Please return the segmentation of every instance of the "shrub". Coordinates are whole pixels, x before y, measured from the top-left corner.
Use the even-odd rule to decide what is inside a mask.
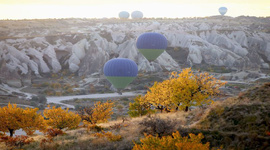
[[[122,112],[124,107],[124,106],[120,104],[119,103],[116,107],[119,112]]]
[[[157,137],[154,137],[151,135],[146,136],[145,138],[140,140],[141,142],[141,144],[135,144],[135,147],[134,145],[133,150],[177,150],[209,150],[209,143],[203,144],[202,145],[201,141],[204,137],[201,133],[197,135],[197,136],[193,134],[189,134],[189,137],[191,138],[181,136],[178,131],[174,133],[173,132],[172,136],[166,136],[161,138]]]
[[[63,130],[50,128],[46,130],[45,135],[47,138],[52,139],[54,137],[59,136],[57,135],[62,135],[65,133],[62,131]]]
[[[115,123],[114,125],[110,126],[111,131],[112,130],[116,130],[119,131],[122,127],[126,127],[130,125],[128,124],[127,124],[123,122],[121,123]]]
[[[58,91],[56,93],[55,91],[55,96],[62,96],[62,92]]]
[[[115,123],[114,125],[110,126],[110,129],[114,130],[118,130],[119,131],[121,129],[122,125],[121,123]]]
[[[93,135],[100,138],[105,137],[107,138],[111,141],[120,141],[122,139],[121,135],[115,135],[111,132],[106,132],[102,131],[101,133],[96,133]]]
[[[36,95],[38,96],[33,96],[31,99],[31,101],[40,103],[45,104],[47,103],[47,97],[46,99],[45,95]]]
[[[99,132],[103,130],[103,128],[102,127],[95,124],[94,125],[92,124],[88,124],[87,126],[87,130],[90,131],[91,130],[92,131]]]
[[[138,96],[134,99],[134,103],[129,103],[129,109],[128,113],[130,117],[136,117],[143,116],[147,114],[154,113],[154,110],[151,109],[151,105],[149,103],[145,103],[145,98],[140,95]]]
[[[261,135],[253,132],[254,133],[247,133],[243,132],[241,133],[237,132],[225,131],[220,131],[211,129],[209,130],[192,129],[186,128],[178,129],[178,131],[182,134],[180,135],[186,136],[190,133],[196,134],[203,133],[204,137],[204,139],[202,139],[202,142],[209,142],[211,148],[221,147],[221,146],[225,149],[267,149],[269,146],[269,139],[270,138],[265,135]],[[238,129],[238,127],[232,127],[232,129]]]
[[[61,84],[59,83],[51,83],[50,87],[54,89],[60,89],[61,88]]]
[[[63,135],[64,133],[63,131],[59,129],[50,128],[48,129],[44,132],[44,134],[46,138],[41,140],[39,144],[40,148],[46,150],[47,148],[48,150],[50,146],[50,142],[51,143],[53,142],[53,138],[59,135]]]
[[[34,141],[33,138],[29,138],[28,136],[21,135],[19,136],[11,137],[5,136],[1,136],[0,138],[0,142],[4,142],[6,146],[12,148],[17,147],[21,148],[23,146],[27,144],[29,144]]]
[[[48,87],[50,84],[47,82],[43,83],[39,86],[44,87]]]
[[[158,117],[147,116],[149,117],[145,118],[141,123],[140,121],[140,125],[144,127],[142,130],[142,132],[153,135],[158,135],[158,137],[159,137],[166,135],[170,135],[174,130],[175,132],[176,124],[177,124],[175,120],[166,119],[162,119]]]

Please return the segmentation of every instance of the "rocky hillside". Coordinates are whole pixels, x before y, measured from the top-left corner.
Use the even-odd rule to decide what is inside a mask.
[[[101,20],[89,19],[68,19],[28,20],[4,20],[0,21],[0,77],[5,78],[30,77],[30,75],[41,76],[48,73],[56,73],[64,69],[68,70],[79,75],[89,75],[95,73],[102,73],[102,69],[105,62],[112,58],[119,57],[123,57],[132,59],[138,64],[139,70],[143,72],[158,71],[170,71],[179,69],[183,66],[203,65],[216,66],[222,66],[229,69],[236,70],[252,70],[269,69],[270,59],[270,18],[240,17],[235,18],[215,16],[207,18],[177,19],[160,20],[156,19],[132,20],[105,19]],[[136,39],[140,34],[145,32],[158,32],[164,34],[168,40],[169,44],[167,50],[152,65],[138,52],[135,45]]]
[[[269,142],[270,138],[269,134],[270,128],[270,97],[270,83],[265,83],[265,84],[250,89],[243,93],[239,94],[239,97],[230,98],[220,103],[206,111],[205,116],[199,121],[195,127],[196,129],[192,132],[204,132],[205,140],[210,142],[214,146],[220,145],[224,145],[224,149],[269,149],[270,147]]]

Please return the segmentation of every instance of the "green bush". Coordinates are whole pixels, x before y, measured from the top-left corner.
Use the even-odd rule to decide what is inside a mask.
[[[153,113],[156,112],[149,107],[151,107],[150,104],[146,103],[143,102],[143,99],[141,95],[137,96],[134,100],[134,103],[129,103],[129,109],[128,113],[130,117],[136,117],[143,116],[147,114]]]
[[[33,106],[38,106],[39,104],[37,103],[46,104],[47,102],[47,98],[43,95],[36,95],[38,96],[34,96],[30,99],[32,107]]]

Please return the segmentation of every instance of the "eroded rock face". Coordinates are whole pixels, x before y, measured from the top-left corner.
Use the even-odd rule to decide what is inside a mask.
[[[87,50],[86,55],[80,64],[79,71],[78,69],[78,73],[80,76],[83,75],[92,74],[98,72],[102,72],[103,66],[109,59],[108,53],[107,53],[104,51],[100,50],[94,42],[90,42],[90,45],[88,49]]]
[[[57,28],[53,30],[47,27],[37,28],[41,25],[39,20],[35,20],[31,23],[27,21],[22,23],[36,27],[29,31],[24,29],[12,30],[12,25],[2,29],[9,30],[11,32],[1,32],[7,36],[0,41],[0,60],[5,62],[4,69],[10,72],[16,72],[20,75],[29,74],[30,70],[36,76],[46,73],[56,73],[60,71],[64,68],[68,68],[72,72],[84,75],[95,73],[102,73],[103,65],[110,59],[117,57],[122,57],[134,60],[138,65],[139,71],[152,72],[166,70],[171,71],[180,69],[179,65],[186,64],[191,65],[203,64],[226,67],[236,70],[259,70],[262,68],[269,68],[270,60],[270,49],[269,18],[251,18],[247,17],[233,18],[222,18],[214,17],[205,19],[169,20],[152,20],[119,22],[99,20],[89,25],[90,20],[81,20],[77,19],[65,20],[65,31],[59,29],[63,26],[60,19],[58,24],[54,24]],[[137,36],[145,32],[158,32],[164,34],[168,40],[168,50],[173,50],[173,52],[164,52],[157,60],[150,64],[138,51],[135,45]],[[7,24],[11,22],[1,21],[2,24]],[[76,25],[73,21],[80,22]],[[174,56],[169,55],[174,53]]]

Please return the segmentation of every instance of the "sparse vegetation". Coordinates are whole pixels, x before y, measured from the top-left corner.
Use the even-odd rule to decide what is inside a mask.
[[[269,116],[270,110],[270,99],[266,96],[270,94],[269,93],[269,83],[262,86],[253,88],[241,94],[236,98],[230,98],[222,102],[218,103],[204,112],[205,113],[192,129],[179,129],[179,132],[185,135],[189,133],[197,133],[202,132],[205,136],[204,141],[210,142],[210,146],[213,147],[223,145],[225,149],[264,149],[270,146],[268,142],[270,138],[267,134],[270,128],[270,120]]]
[[[96,130],[93,129],[87,132],[86,128],[68,131],[64,134],[52,137],[50,142],[43,141],[42,145],[42,137],[39,141],[35,141],[21,147],[28,150],[35,149],[46,149],[50,148],[61,149],[132,149],[216,149],[267,149],[269,146],[269,120],[268,116],[269,100],[265,98],[263,93],[267,94],[269,90],[267,90],[269,83],[263,86],[254,88],[242,93],[239,97],[230,98],[221,102],[216,102],[214,105],[198,108],[188,112],[181,111],[168,113],[159,113],[146,117],[139,117],[128,120],[123,123],[122,120],[100,124],[96,123]]]
[[[121,135],[115,135],[111,132],[106,132],[102,131],[101,133],[96,133],[93,135],[99,138],[101,138],[105,137],[109,139],[111,141],[120,141],[122,139]]]

